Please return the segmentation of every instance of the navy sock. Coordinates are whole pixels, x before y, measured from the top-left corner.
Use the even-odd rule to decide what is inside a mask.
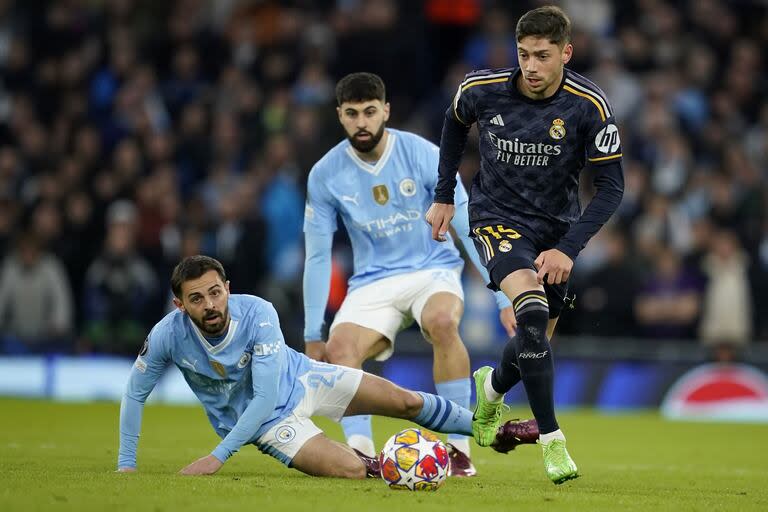
[[[544,292],[533,290],[520,294],[513,302],[518,325],[515,340],[517,355],[517,363],[533,414],[537,421],[540,433],[545,434],[559,429],[554,412],[553,387],[554,369],[552,352],[546,333],[549,316],[548,304]]]
[[[503,353],[501,362],[495,368],[491,376],[491,384],[493,388],[497,393],[504,394],[517,384],[521,380],[521,376],[517,361],[517,354],[515,337],[506,343]]]

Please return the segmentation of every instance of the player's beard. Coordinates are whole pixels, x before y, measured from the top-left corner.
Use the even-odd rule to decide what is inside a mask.
[[[196,319],[190,315],[190,316],[197,327],[206,335],[214,337],[223,334],[229,322],[229,317],[228,306],[223,312],[213,311],[206,311],[201,319]],[[218,321],[214,323],[208,323],[206,319],[218,318]]]
[[[356,138],[358,134],[365,133],[371,135],[370,132],[364,131],[359,131],[351,136],[348,133],[347,137],[354,149],[361,153],[369,153],[377,146],[383,136],[385,127],[385,123],[382,123],[380,128],[377,133],[373,135],[367,140],[360,140]]]

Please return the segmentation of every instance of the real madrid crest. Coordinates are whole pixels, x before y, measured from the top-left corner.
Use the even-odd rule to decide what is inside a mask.
[[[414,180],[410,178],[406,178],[399,182],[399,189],[401,194],[407,197],[415,196],[416,191],[416,184]]]
[[[499,243],[498,247],[500,251],[505,253],[510,251],[512,248],[512,244],[507,240],[503,240]]]
[[[564,125],[565,124],[563,120],[557,117],[552,123],[552,125],[549,130],[549,135],[554,139],[558,140],[562,139],[566,135],[566,131]]]
[[[389,192],[385,184],[377,185],[372,188],[373,197],[376,202],[381,205],[385,205],[389,199]]]

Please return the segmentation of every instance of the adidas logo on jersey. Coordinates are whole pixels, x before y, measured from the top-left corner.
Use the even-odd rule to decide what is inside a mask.
[[[501,126],[505,126],[504,122],[500,114],[496,114],[490,121],[490,123],[496,125]]]

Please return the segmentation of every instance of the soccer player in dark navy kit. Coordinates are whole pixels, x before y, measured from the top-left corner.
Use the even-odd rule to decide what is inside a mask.
[[[570,21],[560,8],[547,5],[528,12],[519,20],[516,31],[520,67],[480,71],[467,74],[446,114],[440,148],[439,179],[433,204],[426,215],[436,240],[443,240],[454,211],[453,201],[454,181],[471,124],[478,123],[481,166],[473,181],[470,193],[469,215],[474,241],[488,268],[492,289],[500,289],[512,300],[517,323],[516,335],[507,345],[496,368],[484,367],[474,372],[477,400],[473,433],[478,444],[488,446],[499,428],[504,394],[522,379],[539,428],[545,469],[552,482],[560,483],[578,476],[577,467],[566,450],[565,438],[555,418],[553,396],[553,360],[549,341],[564,303],[568,279],[576,256],[619,206],[624,189],[619,136],[613,112],[604,94],[594,83],[564,67],[571,58]],[[582,213],[578,197],[579,173],[588,161],[596,168],[595,195]]]

